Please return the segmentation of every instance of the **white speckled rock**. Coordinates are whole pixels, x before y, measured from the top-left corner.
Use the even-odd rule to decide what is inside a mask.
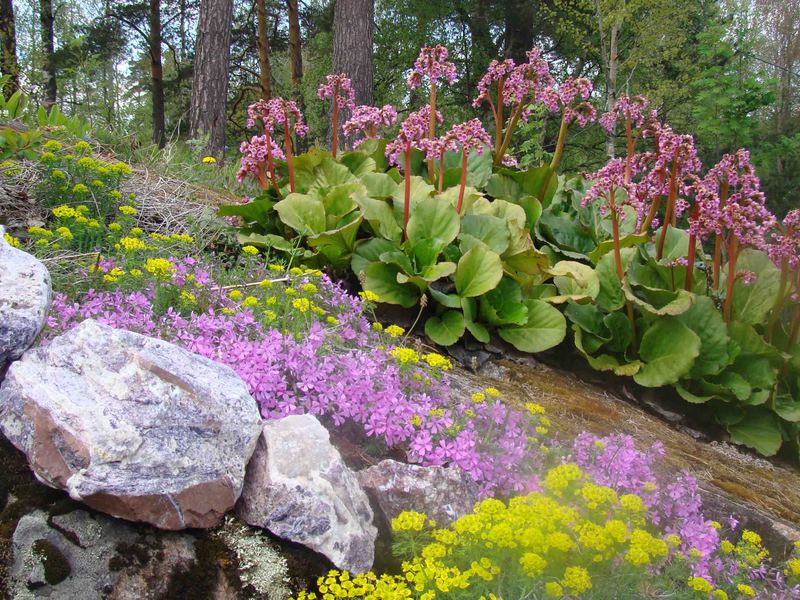
[[[217,526],[225,512],[233,507],[241,492],[246,465],[254,450],[262,423],[255,400],[251,397],[243,381],[230,369],[169,343],[87,320],[44,346],[26,352],[22,359],[11,364],[0,390],[0,431],[25,454],[38,479],[51,486],[66,490],[71,497],[108,514],[170,530]]]
[[[50,275],[44,265],[31,255],[8,244],[3,237],[3,227],[0,225],[0,378],[4,368],[8,362],[18,359],[34,340],[45,324],[52,296]]]
[[[358,473],[359,481],[368,494],[373,495],[378,505],[388,521],[405,511],[416,511],[423,512],[435,521],[440,526],[446,526],[472,511],[475,502],[479,499],[477,486],[467,473],[457,468],[413,465],[391,460],[385,460]]]
[[[367,571],[372,567],[377,530],[373,524],[373,513],[366,495],[359,485],[356,476],[344,463],[339,453],[330,442],[327,431],[313,415],[292,415],[279,420],[265,422],[262,435],[248,467],[244,488],[237,510],[242,519],[251,525],[267,529],[275,535],[306,546],[326,556],[336,567],[358,573]]]

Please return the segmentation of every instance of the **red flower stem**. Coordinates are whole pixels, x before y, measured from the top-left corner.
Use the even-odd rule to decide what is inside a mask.
[[[411,176],[410,172],[411,168],[411,142],[406,142],[405,161],[405,190],[404,201],[403,224],[403,230],[404,240],[407,240],[407,227],[409,218],[410,206],[411,182]]]
[[[271,136],[269,130],[265,128],[267,155],[267,163],[271,181],[279,199],[281,195],[280,191],[275,173],[275,167],[272,152],[272,145]],[[261,188],[266,190],[266,184]]]
[[[462,149],[462,169],[460,181],[460,188],[457,203],[456,209],[459,216],[461,213],[462,206],[466,183],[467,165],[467,154],[465,149]]]
[[[618,277],[621,284],[625,276],[621,256],[619,222],[614,199],[615,191],[613,188],[609,197],[609,203],[612,214],[612,234],[614,245],[614,255],[616,268]],[[632,345],[634,353],[637,352],[636,329],[635,319],[631,302],[626,299],[626,313],[632,329]]]
[[[677,176],[679,169],[679,160],[676,156],[671,169],[669,193],[660,237],[657,250],[657,260],[661,260],[667,232],[674,213],[675,203],[677,195]]]
[[[624,175],[624,182],[626,185],[630,182],[632,170],[632,162],[635,146],[632,134],[632,124],[629,115],[626,119],[626,161]]]
[[[337,98],[339,85],[337,81],[334,87],[332,115],[332,157],[336,159],[338,146],[338,110],[339,110]]]
[[[767,335],[767,341],[771,342],[773,337],[775,328],[777,324],[786,295],[786,289],[788,284],[789,268],[788,258],[784,257],[781,263],[781,270],[779,291],[772,309],[768,326]]]
[[[736,264],[738,256],[738,241],[735,235],[731,234],[728,243],[728,275],[726,296],[723,308],[723,315],[726,322],[729,323],[731,319],[731,312],[734,293],[734,286],[736,278]]]
[[[543,182],[542,187],[539,192],[538,199],[541,204],[543,202],[552,177],[559,165],[565,144],[568,127],[568,123],[566,119],[566,110],[562,116],[562,118],[559,130],[559,134],[555,150],[550,164],[550,168]]]
[[[443,190],[443,184],[444,162],[444,156],[445,152],[444,147],[440,153],[439,162],[439,168],[438,187],[438,191],[440,194]]]
[[[689,244],[687,260],[687,269],[685,281],[685,287],[686,291],[691,291],[693,284],[693,274],[696,258],[696,234],[692,232],[689,237]],[[699,205],[696,201],[693,211],[693,219],[696,220],[699,215]]]
[[[525,104],[521,102],[514,106],[513,110],[498,154],[499,158],[499,162],[496,164],[500,164],[507,151],[509,144],[510,146],[511,137],[521,115],[521,113],[524,108]]]
[[[720,279],[721,258],[722,248],[722,236],[718,234],[715,237],[714,264],[713,277],[713,281],[712,285],[714,290],[718,290]],[[721,189],[719,206],[720,212],[724,209],[729,191],[729,183],[723,180]]]
[[[436,83],[432,79],[431,83],[430,100],[430,110],[429,125],[428,138],[432,140],[435,138],[436,122],[436,110],[437,94]],[[434,182],[434,169],[433,160],[428,160],[427,165],[429,181]]]
[[[285,117],[285,144],[287,165],[290,183],[290,192],[294,193],[295,191],[294,171],[293,166],[292,143],[289,125],[289,119],[288,114]]]
[[[497,83],[497,104],[495,108],[495,155],[494,159],[495,165],[499,165],[502,160],[502,155],[500,152],[502,146],[503,136],[503,125],[504,93],[504,80],[502,77]]]

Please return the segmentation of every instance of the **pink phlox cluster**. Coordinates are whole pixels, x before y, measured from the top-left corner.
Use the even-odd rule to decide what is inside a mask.
[[[639,95],[632,97],[623,94],[615,103],[612,109],[604,114],[599,118],[599,122],[604,129],[610,133],[614,131],[617,120],[630,120],[633,128],[641,128],[647,117],[646,112],[648,104],[648,100],[643,96]]]
[[[457,73],[455,64],[446,60],[449,54],[447,48],[441,45],[422,48],[407,81],[408,86],[413,89],[421,85],[426,77],[431,83],[437,83],[441,80],[445,80],[449,84],[453,84],[457,77]]]
[[[426,143],[422,143],[427,136],[430,119],[430,108],[428,104],[417,111],[410,113],[409,115],[401,125],[400,131],[396,139],[389,143],[385,148],[385,152],[389,163],[395,165],[400,165],[400,156],[413,147],[424,151]],[[444,122],[441,114],[437,109],[436,114],[436,122],[440,125]]]
[[[337,74],[327,74],[326,81],[319,86],[316,94],[321,101],[327,98],[335,98],[338,106],[350,109],[355,108],[355,95],[350,78],[343,73]]]
[[[794,209],[786,214],[779,229],[773,236],[773,242],[769,247],[769,252],[772,259],[776,264],[780,266],[784,260],[787,260],[790,268],[796,270],[800,268],[800,209]]]
[[[364,136],[354,142],[353,146],[357,147],[367,139],[373,138],[377,137],[379,127],[388,127],[394,125],[397,119],[397,113],[392,105],[387,104],[380,108],[366,105],[357,106],[352,111],[350,119],[344,123],[343,130],[346,135],[353,135],[360,133]]]
[[[578,435],[573,443],[571,457],[595,483],[611,487],[620,493],[628,493],[640,496],[648,508],[650,518],[670,533],[675,533],[681,537],[683,551],[688,553],[693,547],[700,551],[701,557],[693,562],[692,567],[694,575],[713,578],[713,574],[721,565],[717,556],[720,541],[718,532],[705,517],[697,480],[687,473],[667,478],[657,473],[656,463],[665,453],[663,443],[656,441],[645,451],[637,450],[633,436],[618,434],[601,437],[585,432]]]
[[[257,178],[262,171],[263,166],[267,163],[268,147],[271,148],[271,156],[273,160],[285,160],[285,155],[282,149],[275,143],[274,139],[265,134],[257,136],[253,136],[249,142],[243,141],[240,146],[240,152],[242,153],[241,164],[236,176],[237,180],[241,183],[249,173]]]
[[[302,335],[295,336],[264,327],[251,309],[239,306],[220,291],[212,292],[212,305],[203,312],[180,313],[171,307],[159,315],[154,309],[155,291],[152,287],[142,292],[90,291],[78,302],[69,301],[65,294],[56,294],[48,320],[47,339],[71,328],[90,317],[111,326],[165,339],[203,356],[232,367],[245,382],[267,420],[294,414],[312,413],[339,425],[356,423],[366,436],[405,450],[410,460],[425,465],[444,465],[462,468],[476,481],[483,495],[528,490],[542,461],[531,439],[536,436],[536,423],[526,411],[517,410],[494,398],[475,404],[451,391],[446,376],[435,377],[418,366],[401,367],[389,352],[393,348],[379,349],[380,342],[364,317],[364,303],[324,276],[313,280],[320,290],[315,302],[337,318],[339,325],[329,328],[318,321],[308,325]],[[177,286],[191,282],[216,285],[207,266],[195,258],[170,258],[174,266],[171,283]],[[467,402],[471,413],[465,416]]]
[[[248,107],[248,114],[247,127],[254,127],[257,120],[261,121],[266,131],[274,133],[276,126],[281,127],[289,123],[290,130],[300,137],[304,137],[308,131],[308,127],[305,123],[301,112],[295,101],[281,98],[273,98],[269,100],[259,100]]]
[[[606,215],[611,205],[610,199],[613,191],[614,194],[614,207],[619,217],[624,218],[623,206],[625,198],[618,192],[623,191],[627,193],[627,186],[625,182],[625,160],[621,158],[613,158],[597,171],[592,173],[584,173],[583,177],[588,181],[594,182],[581,201],[581,206],[585,207],[600,198],[603,202],[598,209],[601,215]]]
[[[506,59],[501,61],[495,60],[491,61],[486,71],[477,84],[479,95],[474,99],[472,104],[474,108],[479,108],[482,104],[490,99],[490,90],[492,86],[502,81],[505,88],[505,82],[516,69],[516,64],[513,59]]]

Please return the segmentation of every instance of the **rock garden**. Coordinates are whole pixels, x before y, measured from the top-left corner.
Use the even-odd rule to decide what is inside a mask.
[[[6,197],[23,182],[34,181],[29,204],[0,236],[0,585],[10,598],[504,599],[579,598],[800,598],[800,297],[800,210],[779,220],[769,211],[746,149],[704,168],[690,136],[673,130],[643,98],[623,96],[603,115],[593,105],[591,80],[559,77],[535,47],[523,61],[493,61],[477,85],[473,105],[489,107],[488,129],[475,117],[445,129],[434,92],[456,78],[446,47],[423,47],[408,84],[427,91],[424,107],[399,118],[394,107],[355,106],[349,78],[329,74],[317,93],[332,109],[333,146],[296,151],[308,128],[296,102],[278,97],[248,106],[248,126],[257,133],[241,144],[239,179],[256,192],[171,220],[143,200],[133,168],[62,129],[43,128],[41,139],[0,166]],[[559,171],[563,149],[575,131],[598,126],[625,131],[627,152],[594,172],[574,175]],[[535,107],[561,122],[555,152],[542,166],[519,167],[508,143]]]

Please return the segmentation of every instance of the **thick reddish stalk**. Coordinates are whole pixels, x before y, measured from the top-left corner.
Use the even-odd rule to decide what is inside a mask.
[[[430,110],[429,125],[428,138],[433,140],[435,136],[436,124],[436,103],[437,99],[436,94],[437,93],[435,81],[431,81],[430,104]],[[434,169],[433,160],[431,159],[427,161],[427,165],[429,180],[432,184],[434,180]]]
[[[677,195],[677,176],[679,169],[679,162],[677,156],[672,165],[670,177],[670,184],[669,193],[667,201],[661,235],[659,241],[657,251],[657,260],[661,260],[667,232],[669,226],[673,218],[675,206],[675,202]]]
[[[293,165],[292,142],[289,126],[289,119],[287,114],[285,120],[285,144],[287,165],[290,183],[290,190],[293,194],[295,191],[295,185]]]
[[[500,152],[503,140],[503,127],[504,91],[504,79],[500,79],[497,83],[497,104],[495,108],[495,155],[494,159],[495,165],[501,164],[503,155]]]
[[[461,213],[462,206],[466,183],[467,165],[467,154],[466,150],[462,149],[462,169],[460,181],[460,186],[456,209],[459,216]]]
[[[632,125],[630,117],[626,117],[626,160],[624,176],[625,185],[629,183],[631,178],[632,162],[634,147],[634,143],[632,133]]]
[[[618,277],[621,283],[625,275],[622,263],[620,242],[619,219],[616,209],[614,200],[615,190],[612,189],[609,199],[609,203],[611,211],[612,225],[612,234],[614,246],[614,253],[615,263]],[[632,345],[635,353],[637,348],[636,335],[636,327],[632,304],[626,298],[626,310],[628,319],[632,329]]]
[[[544,180],[538,196],[539,203],[543,203],[552,177],[559,165],[565,144],[568,127],[568,123],[566,119],[566,110],[562,116],[557,143],[550,165],[550,168]]]
[[[440,194],[443,190],[443,184],[444,162],[444,156],[445,152],[444,147],[440,153],[439,162],[439,168],[438,187],[438,191]]]
[[[712,285],[714,290],[718,290],[719,286],[721,262],[722,244],[722,238],[719,234],[715,236],[714,264],[713,277],[713,281]],[[724,209],[729,191],[729,183],[724,181],[721,188],[719,208],[720,212]]]
[[[275,169],[274,160],[272,154],[272,145],[271,136],[269,130],[265,128],[267,155],[267,164],[271,182],[279,198],[281,196],[275,173]],[[266,190],[266,184],[261,188]]]
[[[779,291],[772,309],[767,332],[767,340],[771,342],[785,299],[789,276],[789,265],[788,258],[783,257],[781,264],[781,270]]]
[[[410,172],[411,168],[411,143],[407,141],[405,155],[405,190],[404,201],[403,224],[403,228],[404,240],[407,239],[407,227],[409,218],[410,206],[411,182],[410,178],[411,176]]]
[[[696,245],[697,241],[695,232],[691,232],[689,238],[689,244],[687,262],[687,269],[685,281],[685,287],[686,291],[691,291],[693,284],[693,274],[696,257]],[[699,205],[696,201],[693,211],[693,221],[697,219],[699,215]]]
[[[334,88],[332,115],[332,156],[336,159],[338,146],[338,114],[339,108],[337,99],[338,93],[338,82]]]
[[[723,314],[725,321],[729,323],[731,319],[731,314],[734,291],[734,286],[736,278],[736,264],[738,256],[738,241],[735,235],[731,234],[728,243],[728,259],[729,263],[726,296],[723,308]]]

